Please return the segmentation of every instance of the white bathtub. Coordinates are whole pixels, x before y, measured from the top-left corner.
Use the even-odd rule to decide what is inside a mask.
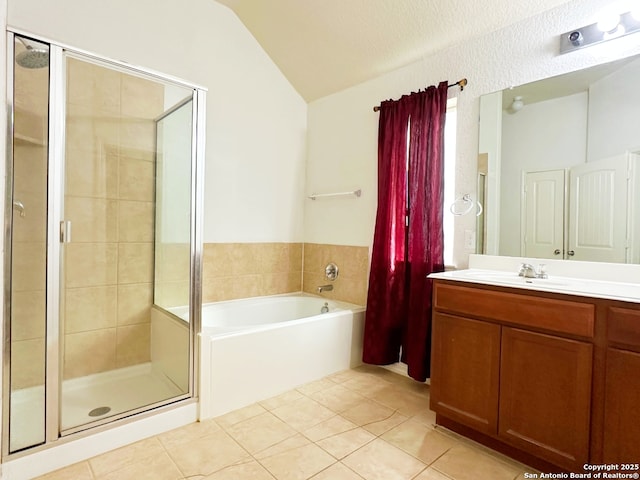
[[[203,306],[200,352],[200,419],[211,418],[271,397],[338,371],[361,365],[364,322],[364,307],[305,294],[281,296],[262,297],[209,304]],[[320,313],[326,301],[330,312]]]

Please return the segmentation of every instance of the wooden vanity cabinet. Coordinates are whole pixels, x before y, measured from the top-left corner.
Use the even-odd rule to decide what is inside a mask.
[[[640,408],[640,310],[612,307],[607,310],[607,336],[608,342],[606,354],[603,444],[603,458],[610,463],[637,463],[640,458],[640,424],[638,412]]]
[[[595,306],[589,303],[517,293],[484,287],[436,280],[434,286],[432,345],[431,408],[436,414],[495,440],[527,455],[570,471],[580,471],[589,458],[594,324]]]

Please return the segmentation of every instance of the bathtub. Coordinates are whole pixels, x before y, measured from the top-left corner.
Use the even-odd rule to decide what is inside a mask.
[[[200,338],[200,419],[211,418],[274,396],[330,374],[360,365],[362,356],[362,342],[364,327],[364,307],[305,294],[295,294],[237,300],[204,305]],[[330,310],[326,313],[320,313],[326,301]]]

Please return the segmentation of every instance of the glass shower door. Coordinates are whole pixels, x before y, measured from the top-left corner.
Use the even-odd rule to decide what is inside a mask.
[[[87,425],[189,393],[188,383],[176,382],[163,366],[162,337],[157,341],[156,316],[153,309],[154,281],[157,276],[154,252],[157,231],[156,177],[160,164],[156,144],[156,122],[173,106],[175,98],[191,98],[193,90],[69,54],[66,58],[66,107],[63,227],[63,277],[61,293],[62,319],[61,431],[70,433]],[[180,376],[189,379],[189,327],[186,323],[182,331],[187,341],[179,362]],[[187,159],[191,159],[191,103],[189,101],[186,127],[189,141],[176,145]],[[189,305],[189,228],[183,242],[186,247],[186,296],[181,300]],[[167,205],[179,209],[178,214],[190,222],[189,202]],[[180,164],[175,175],[191,178],[191,162]]]
[[[47,240],[47,204],[49,68],[47,59],[48,45],[24,37],[14,36],[13,80],[8,86],[14,114],[11,167],[11,181],[7,183],[7,220],[10,224],[6,231],[10,232],[5,241],[11,278],[4,283],[11,286],[5,293],[5,319],[9,319],[9,325],[5,325],[5,331],[12,332],[4,349],[10,353],[10,368],[5,370],[5,386],[9,391],[9,453],[45,442],[45,381],[46,345]]]

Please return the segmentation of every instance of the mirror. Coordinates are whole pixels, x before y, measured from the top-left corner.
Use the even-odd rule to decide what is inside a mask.
[[[608,262],[640,263],[640,132],[638,120],[640,109],[640,91],[634,87],[640,79],[640,55],[493,93],[481,97],[480,113],[478,186],[486,191],[478,192],[485,200],[485,216],[481,226],[477,252],[498,255]]]

